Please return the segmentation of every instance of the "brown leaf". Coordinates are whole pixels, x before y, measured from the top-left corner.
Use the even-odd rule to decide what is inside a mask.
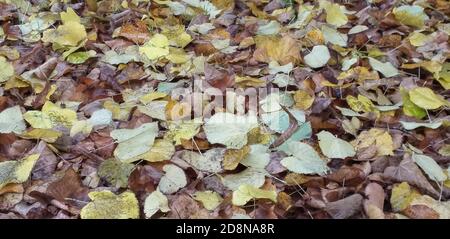
[[[403,215],[404,214],[408,217],[414,219],[439,219],[439,213],[434,210],[433,209],[428,207],[425,205],[410,205],[403,211]]]
[[[132,22],[128,22],[123,25],[122,26],[118,35],[124,37],[138,44],[142,44],[146,42],[150,38],[148,28],[145,22],[140,20],[137,20]]]
[[[409,155],[405,155],[404,159],[400,163],[397,167],[392,166],[385,169],[384,173],[384,177],[395,182],[406,182],[417,187],[421,190],[429,194],[433,197],[437,199],[439,196],[439,192],[429,183],[427,179],[419,168],[411,159]]]
[[[327,204],[325,209],[328,214],[330,214],[331,217],[335,219],[344,219],[353,216],[361,211],[363,198],[360,194],[354,194],[350,196],[340,200],[333,202]]]
[[[74,199],[84,201],[88,201],[87,192],[88,194],[88,188],[84,187],[81,182],[80,178],[77,172],[75,172],[72,168],[68,168],[65,172],[64,176],[60,179],[50,184],[47,189],[47,194],[52,197],[61,202],[71,202],[70,199]]]

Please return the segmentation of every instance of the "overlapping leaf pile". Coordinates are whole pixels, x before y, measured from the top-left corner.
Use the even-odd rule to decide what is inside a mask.
[[[251,0],[0,0],[0,218],[406,218],[450,218],[450,146],[449,142],[450,48],[450,3],[445,0],[414,0],[404,1],[382,0],[355,1]],[[225,96],[226,105],[218,105],[210,94],[196,97],[196,90],[212,87],[221,92],[230,89],[266,88],[270,91],[256,100],[257,111],[250,110],[250,103],[235,91]],[[192,115],[189,103],[197,103],[212,114]]]

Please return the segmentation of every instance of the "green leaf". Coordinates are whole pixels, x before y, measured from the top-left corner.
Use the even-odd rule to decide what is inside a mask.
[[[427,115],[426,111],[415,104],[410,100],[410,97],[407,91],[401,87],[400,89],[400,93],[402,97],[403,105],[403,111],[405,115],[414,117],[418,119],[421,119]]]
[[[435,129],[439,128],[442,124],[442,122],[441,121],[437,122],[429,123],[424,123],[410,122],[400,121],[400,122],[405,129],[408,130],[412,130],[420,127],[424,127],[428,128]]]
[[[429,176],[429,178],[437,182],[442,182],[446,180],[447,176],[444,172],[442,168],[438,165],[434,159],[428,156],[421,154],[413,153],[412,158],[415,163]]]
[[[379,61],[371,57],[368,57],[369,61],[369,63],[373,69],[381,73],[386,77],[391,77],[399,75],[399,73],[397,69],[389,62],[385,62],[385,63]]]
[[[409,91],[409,96],[411,101],[418,106],[424,109],[436,109],[444,105],[448,105],[448,102],[445,101],[442,96],[436,95],[431,89],[424,87],[418,87]]]
[[[78,52],[70,54],[67,58],[66,61],[73,64],[81,64],[87,61],[88,59],[96,56],[96,52],[93,50],[89,50],[91,51]]]
[[[319,141],[319,145],[324,155],[330,158],[339,158],[343,159],[349,157],[353,157],[356,153],[352,145],[346,141],[343,140],[336,137],[332,134],[329,132],[325,131],[321,131],[321,132],[317,134]]]
[[[260,144],[256,144],[254,145],[250,145],[250,152],[247,156],[247,157],[243,159],[240,163],[248,167],[250,167],[256,169],[262,169],[262,170],[269,164],[270,160],[270,155],[268,152],[268,146],[267,146]]]
[[[327,173],[329,169],[325,160],[321,159],[318,153],[310,145],[299,142],[293,141],[288,143],[284,151],[289,155],[293,155],[291,157],[287,157],[281,160],[281,164],[289,170],[296,173],[307,174],[316,174],[323,175]]]
[[[268,23],[264,25],[259,26],[257,31],[256,34],[261,35],[271,35],[278,34],[280,30],[281,26],[279,22],[278,24],[278,21],[273,20]]]
[[[133,129],[118,129],[111,131],[110,135],[114,139],[119,143],[114,152],[114,156],[118,159],[125,162],[129,162],[131,160],[136,160],[135,157],[148,152],[151,148],[154,142],[154,140],[158,132],[158,123],[153,122],[149,123],[143,124],[137,128]]]

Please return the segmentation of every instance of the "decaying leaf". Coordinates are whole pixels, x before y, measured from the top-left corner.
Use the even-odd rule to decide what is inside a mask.
[[[8,184],[13,183],[23,183],[28,179],[33,168],[40,155],[38,154],[32,154],[20,160],[14,161],[6,161],[0,163],[0,189]]]
[[[128,178],[134,168],[134,165],[127,163],[114,159],[109,159],[102,162],[102,163],[99,168],[98,173],[99,176],[106,179],[107,181],[116,187],[120,188],[121,187],[127,187],[128,185]]]
[[[134,193],[128,191],[118,195],[115,194],[110,191],[100,191],[88,193],[89,197],[92,201],[82,208],[80,215],[82,219],[135,219],[139,218],[139,205]]]

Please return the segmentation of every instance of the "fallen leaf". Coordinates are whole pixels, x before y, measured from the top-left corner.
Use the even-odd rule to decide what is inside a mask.
[[[38,154],[32,154],[20,160],[14,161],[8,161],[0,162],[0,189],[1,189],[8,184],[13,183],[23,183],[28,179],[33,168],[40,155]]]
[[[194,195],[194,199],[201,202],[205,208],[209,210],[213,210],[222,203],[223,199],[222,198],[218,193],[211,191],[197,191]]]
[[[80,215],[82,219],[135,219],[139,218],[139,205],[134,193],[126,191],[118,195],[116,195],[110,191],[99,191],[97,192],[90,192],[88,195],[92,201],[82,208]]]
[[[237,206],[242,206],[252,199],[268,199],[274,202],[277,202],[277,193],[274,191],[260,189],[250,185],[245,184],[240,186],[237,190],[233,192],[232,203]]]
[[[353,157],[356,153],[352,145],[346,141],[345,141],[334,136],[334,135],[327,131],[321,131],[321,132],[317,134],[317,136],[319,140],[319,145],[324,155],[330,158],[339,158],[343,159],[349,157]]]
[[[299,142],[293,142],[287,143],[287,150],[284,151],[292,157],[287,157],[281,160],[281,164],[292,172],[304,174],[316,174],[323,175],[327,173],[329,169],[325,160],[321,159],[318,153],[312,147],[307,144]]]
[[[4,110],[0,113],[0,133],[12,133],[21,134],[26,128],[25,123],[23,119],[22,113],[19,106],[13,106],[15,107],[8,108]]]
[[[146,217],[149,218],[153,216],[157,211],[165,212],[169,212],[170,210],[169,206],[168,205],[168,200],[166,196],[159,191],[157,190],[153,192],[145,199],[144,206],[144,212]]]
[[[384,63],[375,59],[376,58],[369,57],[369,63],[372,68],[377,71],[381,73],[386,77],[391,77],[399,75],[399,73],[397,69],[389,62],[384,62]]]
[[[403,182],[399,184],[398,184],[393,187],[390,199],[390,202],[394,212],[400,212],[406,209],[410,204],[413,200],[415,198],[421,196],[419,192],[412,188],[410,186],[407,182]]]
[[[102,162],[98,170],[98,175],[102,178],[106,179],[109,183],[118,188],[126,188],[128,185],[128,178],[131,173],[134,169],[134,165],[127,163],[114,159],[109,159]]]
[[[436,109],[444,105],[450,104],[446,101],[440,96],[435,94],[431,89],[424,87],[417,87],[409,91],[409,96],[411,101],[418,106],[424,109],[429,109],[431,110]]]
[[[326,65],[330,58],[330,54],[327,47],[323,45],[317,45],[319,46],[314,46],[310,53],[304,57],[304,60],[307,65],[313,68],[319,68]]]
[[[412,158],[413,161],[427,174],[429,178],[437,182],[442,182],[446,180],[447,176],[444,172],[442,168],[438,165],[434,159],[426,155],[421,154],[413,153]]]
[[[186,176],[183,170],[177,166],[170,164],[163,166],[163,168],[165,174],[161,179],[158,185],[159,190],[163,193],[166,194],[172,194],[176,192],[180,189],[187,185],[187,181]]]
[[[360,194],[354,194],[352,195],[347,197],[343,199],[333,202],[331,202],[327,204],[325,209],[328,214],[330,214],[333,219],[345,219],[350,217],[354,215],[360,211],[362,206],[363,198]]]
[[[247,133],[252,129],[258,126],[256,117],[252,116],[242,116],[229,113],[224,113],[220,112],[213,115],[206,123],[203,128],[206,134],[207,138],[210,143],[217,143],[222,144],[226,146],[230,149],[239,149],[247,144]]]
[[[111,131],[111,137],[116,140],[119,144],[114,152],[115,157],[120,160],[126,162],[133,159],[137,156],[147,152],[151,149],[158,131],[158,127],[157,123],[146,123],[134,129],[118,129]]]
[[[419,28],[423,27],[424,26],[424,22],[430,18],[424,13],[424,9],[420,6],[416,5],[409,6],[411,5],[404,5],[393,9],[393,13],[396,19],[397,20],[406,25],[413,26]]]

